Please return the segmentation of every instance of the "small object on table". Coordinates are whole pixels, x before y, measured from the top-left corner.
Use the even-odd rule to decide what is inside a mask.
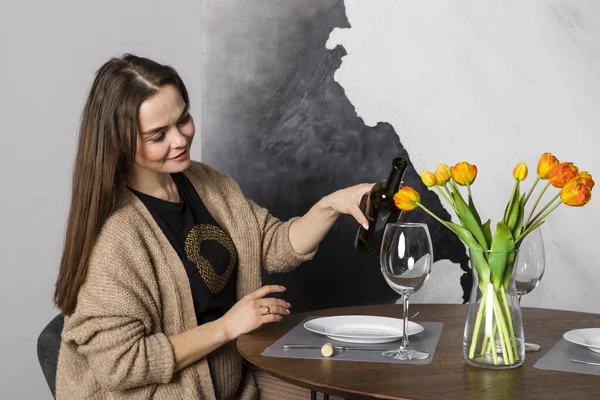
[[[332,356],[334,352],[334,348],[333,344],[328,342],[323,345],[321,349],[321,352],[324,357],[330,357]]]

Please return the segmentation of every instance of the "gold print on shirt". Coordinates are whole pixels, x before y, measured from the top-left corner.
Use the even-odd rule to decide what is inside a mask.
[[[190,231],[185,242],[185,249],[187,257],[196,265],[206,285],[213,294],[218,293],[224,289],[237,263],[237,254],[232,240],[223,230],[218,227],[211,225],[200,224],[194,226]],[[200,255],[200,246],[203,240],[212,240],[217,242],[226,248],[230,255],[230,261],[225,271],[222,275],[217,274],[212,265],[205,258]]]

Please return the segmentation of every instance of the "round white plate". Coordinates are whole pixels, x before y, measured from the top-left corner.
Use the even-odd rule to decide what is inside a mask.
[[[304,324],[305,329],[320,334],[324,335],[334,340],[343,342],[360,343],[385,343],[395,341],[402,338],[403,334],[403,320],[394,318],[362,315],[347,315],[342,316],[337,316],[317,318],[309,321]],[[417,334],[425,330],[422,326],[409,320],[407,332],[408,336]]]
[[[600,328],[587,328],[585,329],[578,329],[567,332],[563,335],[564,339],[573,343],[587,347],[588,349],[597,353],[600,353]]]

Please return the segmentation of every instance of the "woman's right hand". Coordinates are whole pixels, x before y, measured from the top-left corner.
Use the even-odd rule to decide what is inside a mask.
[[[227,335],[229,340],[234,340],[242,334],[250,332],[256,329],[266,323],[281,321],[284,315],[290,314],[291,305],[283,300],[275,298],[266,298],[270,293],[285,292],[285,287],[277,285],[267,285],[247,295],[237,302],[233,306],[222,318]]]

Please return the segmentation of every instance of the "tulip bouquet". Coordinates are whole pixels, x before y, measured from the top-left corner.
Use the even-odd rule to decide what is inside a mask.
[[[421,179],[427,187],[435,189],[454,211],[458,218],[458,223],[442,220],[421,203],[419,193],[409,186],[402,187],[394,196],[394,201],[399,210],[410,211],[419,207],[457,235],[470,248],[471,262],[478,279],[478,287],[481,292],[480,304],[470,334],[471,342],[465,350],[465,358],[474,359],[480,342],[480,355],[487,354],[494,365],[499,363],[495,344],[499,341],[503,365],[512,365],[523,359],[519,352],[507,294],[511,282],[516,252],[525,237],[545,222],[545,218],[562,204],[575,207],[583,206],[590,201],[594,181],[587,171],[582,172],[571,162],[561,162],[550,153],[544,153],[539,160],[537,167],[537,177],[528,191],[521,193],[521,182],[527,178],[528,166],[521,161],[512,171],[515,182],[501,221],[497,224],[493,235],[490,220],[482,222],[474,203],[471,188],[477,177],[477,166],[462,161],[451,167],[440,163],[434,173],[426,171],[421,174]],[[540,202],[550,185],[561,190],[540,208]],[[540,191],[528,212],[524,211],[539,181],[547,181]],[[459,187],[466,187],[466,197]]]

